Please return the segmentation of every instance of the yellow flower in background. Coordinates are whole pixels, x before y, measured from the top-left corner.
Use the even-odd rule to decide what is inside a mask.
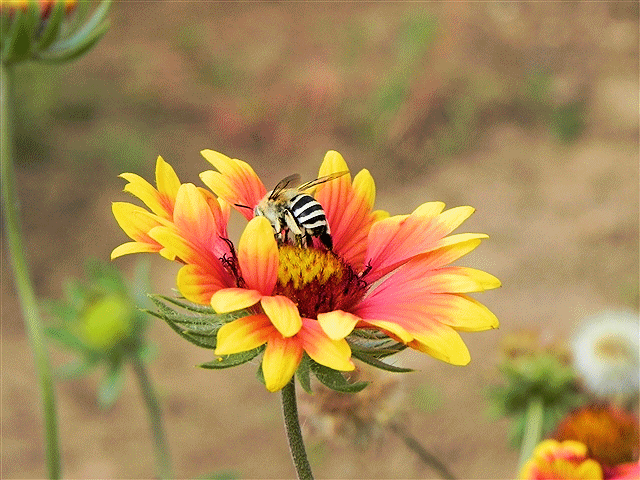
[[[317,176],[333,178],[309,191],[321,206],[331,233],[333,249],[329,250],[314,238],[307,248],[289,240],[286,230],[295,226],[288,224],[278,233],[268,219],[255,213],[255,208],[268,192],[252,168],[246,163],[206,149],[201,153],[217,170],[203,172],[200,177],[213,193],[188,183],[180,184],[172,169],[159,158],[156,173],[158,189],[131,173],[122,176],[130,182],[125,189],[145,202],[151,211],[126,203],[114,203],[114,215],[125,232],[134,240],[115,249],[112,258],[129,253],[158,252],[183,264],[176,281],[181,294],[192,303],[211,306],[218,314],[250,309],[253,314],[230,321],[218,330],[215,354],[228,355],[249,351],[266,344],[261,368],[268,390],[275,391],[286,385],[296,371],[305,351],[313,361],[337,371],[352,371],[351,349],[345,338],[354,332],[379,332],[400,343],[452,364],[465,365],[470,361],[469,353],[457,331],[476,331],[497,328],[498,320],[486,307],[465,294],[500,287],[500,282],[492,275],[475,269],[448,265],[477,247],[486,234],[449,234],[474,212],[470,206],[445,210],[442,202],[423,203],[409,215],[390,216],[385,212],[373,210],[375,187],[371,175],[364,169],[351,179],[346,163],[338,152],[328,151]],[[249,220],[236,249],[226,233],[230,205]]]
[[[577,441],[565,441],[561,443],[555,440],[545,440],[536,447],[530,460],[525,463],[519,475],[519,479],[532,480],[603,480],[603,473],[600,464],[596,461],[587,457],[587,446]]]

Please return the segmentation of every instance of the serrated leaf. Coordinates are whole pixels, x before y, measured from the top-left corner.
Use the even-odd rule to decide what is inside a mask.
[[[46,25],[38,41],[37,46],[37,50],[45,50],[58,38],[63,21],[66,7],[65,2],[55,2],[51,12],[46,22]]]
[[[312,360],[311,359],[310,364],[311,371],[315,374],[319,381],[329,388],[336,391],[346,393],[356,393],[364,389],[370,382],[358,382],[351,384],[345,379],[341,372],[332,369],[322,365]]]
[[[263,351],[264,347],[263,346],[244,352],[223,356],[206,363],[198,365],[199,367],[209,369],[225,369],[243,364],[251,360]]]
[[[206,306],[200,305],[185,301],[178,300],[178,299],[161,295],[149,295],[150,298],[154,299],[160,299],[166,302],[171,303],[180,307],[186,310],[196,313],[211,314],[215,314],[215,312],[210,306]]]
[[[413,372],[414,370],[409,368],[405,368],[399,367],[394,366],[381,361],[375,357],[359,351],[352,349],[352,356],[357,359],[369,365],[380,369],[385,370],[390,372],[401,373]]]
[[[310,378],[310,359],[306,353],[304,353],[296,372],[296,377],[298,380],[304,391],[310,394],[312,393]]]
[[[400,343],[381,332],[375,331],[358,329],[353,331],[346,339],[350,344],[352,351],[356,350],[379,359],[395,354],[407,348],[404,344]]]
[[[210,343],[201,342],[199,338],[191,336],[184,330],[180,326],[175,323],[169,318],[162,314],[151,310],[143,310],[146,312],[164,321],[179,335],[186,340],[193,344],[202,348],[211,349]]]
[[[264,378],[264,374],[262,368],[262,361],[261,361],[256,373],[256,377],[260,382],[261,383],[266,386],[266,383]]]
[[[217,335],[203,335],[189,331],[185,331],[183,337],[191,342],[200,346],[207,349],[215,349],[217,346]]]
[[[124,370],[121,364],[117,364],[112,366],[107,372],[99,384],[98,389],[98,403],[100,407],[106,409],[112,406],[117,399],[121,391],[124,384]]]

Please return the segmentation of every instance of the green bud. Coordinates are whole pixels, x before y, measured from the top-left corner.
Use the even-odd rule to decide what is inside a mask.
[[[100,299],[88,307],[82,317],[79,334],[87,345],[95,350],[105,352],[110,350],[129,337],[133,329],[133,322],[136,312],[134,306],[127,300],[117,295],[108,295]]]
[[[107,14],[112,0],[102,0],[94,11],[90,19],[86,20],[87,2],[83,0],[78,7],[76,0],[0,0],[0,56],[3,64],[14,64],[29,60],[35,60],[58,63],[72,60],[87,52],[104,34],[108,27]]]

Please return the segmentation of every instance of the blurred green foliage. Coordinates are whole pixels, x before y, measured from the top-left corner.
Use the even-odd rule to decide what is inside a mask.
[[[530,401],[535,398],[541,399],[543,406],[542,437],[550,433],[568,412],[586,402],[586,397],[578,390],[577,385],[576,375],[571,366],[565,365],[554,354],[540,354],[535,356],[525,356],[515,359],[505,361],[500,367],[500,372],[503,377],[503,384],[490,387],[488,391],[488,396],[491,403],[490,415],[495,418],[504,416],[512,418],[514,423],[509,436],[511,442],[514,447],[519,447],[523,439],[527,420],[527,411]]]
[[[47,328],[47,334],[58,345],[74,353],[77,358],[58,369],[57,374],[60,379],[73,379],[86,375],[103,365],[105,372],[97,391],[98,404],[106,409],[117,400],[124,384],[124,368],[135,356],[144,361],[151,360],[155,350],[147,341],[146,334],[149,318],[137,307],[145,305],[148,282],[148,268],[144,263],[139,263],[134,276],[134,281],[129,285],[114,266],[95,260],[86,261],[86,280],[69,280],[65,287],[65,299],[47,301],[45,306],[50,315],[56,318],[55,324]]]

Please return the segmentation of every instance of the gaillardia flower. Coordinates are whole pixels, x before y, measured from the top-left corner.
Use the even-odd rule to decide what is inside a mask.
[[[126,173],[127,190],[143,201],[151,211],[125,203],[114,203],[113,213],[124,231],[135,241],[115,248],[112,258],[128,253],[153,251],[184,264],[177,276],[178,289],[189,302],[212,307],[217,315],[245,310],[244,316],[233,318],[216,328],[215,355],[224,356],[263,350],[262,373],[267,389],[274,392],[287,384],[305,358],[334,371],[353,371],[352,357],[367,358],[369,363],[387,365],[378,360],[407,346],[457,366],[469,363],[469,352],[457,332],[497,328],[498,320],[486,307],[465,294],[499,287],[500,283],[494,276],[479,270],[449,264],[476,248],[486,234],[449,234],[474,212],[470,206],[445,210],[443,202],[425,202],[408,215],[389,216],[386,212],[374,211],[375,184],[367,169],[354,176],[337,174],[349,169],[339,153],[328,151],[317,176],[333,178],[302,192],[316,199],[287,212],[289,219],[277,233],[268,218],[255,214],[255,207],[264,199],[268,191],[249,164],[206,149],[201,154],[217,169],[203,172],[199,177],[211,191],[188,184],[181,184],[170,167],[159,158],[157,169],[157,190],[139,177]],[[321,206],[332,241],[331,251],[315,237],[304,247],[290,238],[297,217],[317,208]],[[229,210],[233,206],[249,221],[236,248],[226,233]],[[384,348],[355,353],[365,338]],[[390,350],[389,343],[401,346]]]
[[[569,480],[603,480],[602,468],[596,460],[587,457],[587,447],[582,443],[568,440],[563,442],[559,442],[555,440],[544,440],[535,448],[531,459],[526,462],[519,475],[519,479],[534,480],[546,480],[555,479],[560,480],[564,479]]]

